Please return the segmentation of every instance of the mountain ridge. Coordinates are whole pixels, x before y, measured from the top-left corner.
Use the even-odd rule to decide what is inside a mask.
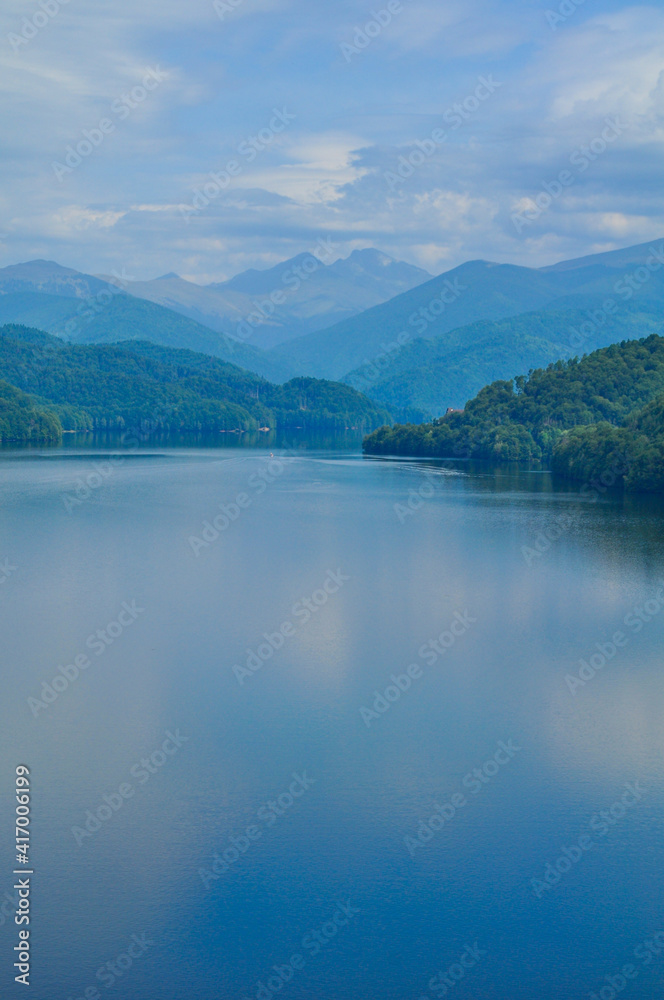
[[[217,433],[256,431],[259,427],[333,430],[360,429],[391,419],[389,413],[347,385],[300,377],[280,386],[213,356],[137,341],[97,345],[69,344],[42,331],[8,324],[0,329],[0,371],[3,382],[20,392],[15,406],[22,405],[20,393],[28,394],[34,422],[42,419],[42,411],[54,416],[66,430],[125,431],[147,427],[151,433]]]

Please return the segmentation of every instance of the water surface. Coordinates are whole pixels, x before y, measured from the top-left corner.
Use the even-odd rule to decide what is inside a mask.
[[[113,461],[104,448],[3,453],[0,463],[0,556],[11,568],[0,588],[4,693],[0,710],[3,840],[12,848],[13,768],[28,763],[33,782],[33,996],[45,1000],[85,997],[86,988],[119,1000],[237,1000],[281,994],[294,1000],[449,997],[468,1000],[573,1000],[616,988],[624,964],[634,967],[624,994],[635,1000],[654,1000],[664,986],[664,956],[641,944],[664,929],[664,818],[662,641],[664,569],[663,505],[658,499],[604,495],[595,502],[541,471],[370,459],[352,452],[282,451],[145,448]],[[2,996],[23,996],[10,968],[17,929],[1,912]],[[79,656],[90,662],[49,704],[51,681]],[[114,964],[135,936],[144,942],[128,969]],[[607,662],[582,684],[571,680],[592,657]],[[13,855],[5,850],[0,896],[11,889]]]

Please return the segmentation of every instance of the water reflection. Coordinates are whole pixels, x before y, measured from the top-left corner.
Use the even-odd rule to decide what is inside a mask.
[[[542,470],[363,458],[352,448],[299,450],[281,473],[265,477],[277,448],[175,448],[153,444],[131,455],[76,505],[64,502],[110,453],[99,443],[3,455],[0,464],[0,550],[17,568],[0,588],[4,689],[0,707],[1,757],[6,775],[24,755],[36,774],[35,861],[39,876],[39,1000],[82,996],[101,966],[122,952],[133,934],[149,933],[156,944],[115,988],[126,1000],[255,997],[260,983],[301,948],[303,938],[350,898],[362,913],[288,983],[288,996],[302,999],[433,995],[427,983],[477,941],[487,955],[455,989],[457,998],[570,1000],[591,994],[645,936],[664,926],[661,830],[664,819],[661,653],[663,610],[634,632],[624,619],[656,595],[664,574],[661,500],[608,493],[594,503]],[[637,780],[648,792],[540,899],[531,883]],[[27,703],[83,650],[92,664],[36,717]],[[79,845],[72,832],[125,782],[136,792]],[[87,645],[134,599],[145,611],[97,657]],[[143,783],[131,772],[179,728],[188,741]],[[628,640],[574,693],[567,681],[622,629]],[[440,807],[462,793],[467,803],[411,853],[406,845]],[[664,967],[653,964],[631,985],[630,997],[651,1000],[662,990]],[[304,770],[313,780],[307,794],[275,813],[271,808]],[[456,615],[468,615],[470,626],[434,658],[423,653],[450,631]],[[200,875],[231,847],[238,855],[219,879],[205,884]],[[506,767],[485,770],[500,744],[520,747]],[[0,790],[6,836],[13,803],[7,782]],[[321,597],[329,572],[346,576],[340,589]],[[260,665],[240,682],[233,666],[250,663]],[[249,826],[261,833],[242,851]],[[0,939],[10,943],[12,928],[3,924]],[[399,518],[413,494],[421,500]],[[376,712],[367,726],[361,708]],[[552,541],[550,525],[565,525]]]

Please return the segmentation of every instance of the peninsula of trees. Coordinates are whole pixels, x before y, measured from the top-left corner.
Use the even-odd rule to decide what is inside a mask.
[[[544,462],[561,475],[587,481],[611,468],[618,482],[631,490],[664,491],[664,338],[654,334],[644,339],[621,342],[583,357],[555,363],[509,381],[497,381],[481,390],[462,412],[451,413],[430,423],[379,428],[363,441],[366,454],[388,454],[457,459],[470,458],[526,462]]]

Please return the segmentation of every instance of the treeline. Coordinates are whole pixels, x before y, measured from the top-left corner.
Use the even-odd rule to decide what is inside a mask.
[[[600,472],[615,468],[615,480],[634,490],[662,490],[662,451],[664,431],[664,339],[656,334],[639,341],[629,341],[603,348],[583,358],[560,361],[510,381],[498,381],[484,388],[462,411],[423,425],[402,425],[381,428],[366,438],[363,447],[367,453],[521,461],[546,461],[560,474],[589,481]]]
[[[5,381],[0,380],[0,444],[29,442],[39,444],[57,443],[62,438],[62,427],[56,415],[38,408],[30,397]]]
[[[569,478],[590,482],[609,476],[630,491],[647,492],[664,492],[664,393],[629,418],[626,426],[617,428],[605,422],[592,426],[575,428],[559,440],[552,457],[552,467],[554,471]]]
[[[363,433],[390,419],[389,413],[348,386],[316,379],[296,379],[283,386],[275,386],[259,376],[212,357],[185,350],[173,349],[136,341],[113,345],[71,345],[40,331],[11,325],[0,328],[0,375],[49,409],[67,430],[125,431],[148,426],[154,433],[210,433],[234,431],[254,431],[260,427],[341,430],[352,426]]]

